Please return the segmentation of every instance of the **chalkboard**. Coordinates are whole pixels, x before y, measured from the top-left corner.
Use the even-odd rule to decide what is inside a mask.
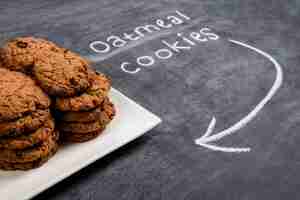
[[[300,2],[296,0],[285,1],[259,0],[240,1],[208,0],[137,0],[117,1],[113,0],[63,1],[20,1],[0,1],[0,22],[1,40],[17,36],[30,35],[48,38],[95,61],[94,67],[110,76],[113,81],[113,86],[162,118],[163,123],[139,139],[91,165],[38,196],[36,199],[131,199],[181,199],[215,199],[232,200],[299,199],[300,170],[300,152],[298,152],[300,140],[300,67]]]

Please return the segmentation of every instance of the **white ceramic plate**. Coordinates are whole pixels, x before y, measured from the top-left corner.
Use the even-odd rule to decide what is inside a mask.
[[[41,167],[37,169],[25,172],[19,171],[12,172],[0,171],[0,200],[14,200],[29,199],[53,185],[93,162],[140,136],[160,123],[161,119],[134,102],[113,88],[110,94],[112,101],[116,105],[117,114],[114,120],[109,125],[102,135],[91,141],[80,144],[74,144],[62,147],[58,153],[49,161]]]

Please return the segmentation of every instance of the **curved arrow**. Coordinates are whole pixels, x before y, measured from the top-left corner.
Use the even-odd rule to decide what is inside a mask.
[[[283,74],[282,69],[280,65],[272,56],[265,52],[247,44],[235,40],[229,39],[228,41],[235,44],[245,47],[254,51],[262,55],[267,58],[273,63],[276,70],[276,79],[273,85],[265,97],[256,105],[254,109],[243,118],[239,121],[230,127],[216,134],[212,135],[211,134],[213,131],[216,123],[216,119],[217,118],[213,117],[205,133],[203,136],[195,140],[196,144],[207,148],[215,151],[230,152],[248,152],[252,149],[249,148],[221,147],[209,143],[214,142],[228,135],[230,135],[236,132],[248,124],[259,112],[265,105],[274,95],[280,87],[282,83],[283,79]]]

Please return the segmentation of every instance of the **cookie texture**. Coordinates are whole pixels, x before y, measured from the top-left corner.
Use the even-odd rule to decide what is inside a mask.
[[[85,142],[93,139],[99,136],[114,117],[116,112],[115,108],[113,104],[109,99],[110,98],[106,98],[102,104],[102,105],[94,110],[85,112],[69,112],[64,116],[65,122],[60,122],[59,129],[61,132],[62,140],[69,142]],[[87,121],[91,119],[93,121]]]
[[[0,161],[0,169],[5,170],[20,170],[24,171],[34,169],[40,167],[44,164],[57,152],[58,148],[59,147],[56,147],[52,149],[52,150],[48,155],[44,157],[39,159],[32,162],[20,163],[13,163]]]
[[[26,114],[37,110],[38,109],[45,109],[49,107],[51,102],[49,97],[43,92],[41,88],[37,86],[35,82],[29,77],[19,72],[14,72],[0,67],[0,75],[1,73],[0,80],[0,121],[7,121],[19,118]]]
[[[14,71],[20,71],[26,73],[30,73],[34,65],[37,55],[47,51],[51,51],[58,52],[62,49],[55,44],[51,42],[41,38],[27,37],[18,37],[7,42],[0,50],[0,61],[4,67]]]
[[[19,163],[23,163],[37,161],[35,160],[41,159],[47,156],[53,149],[57,148],[57,132],[53,132],[53,135],[50,137],[45,141],[39,145],[32,148],[25,149],[19,150],[1,149],[0,154],[0,162]]]
[[[84,111],[74,112],[75,111],[65,112],[60,114],[60,119],[61,121],[70,122],[90,122],[100,120],[102,119],[104,122],[107,121],[111,120],[114,116],[115,114],[115,110],[114,106],[107,97],[105,99],[102,104],[98,107],[92,110],[88,111]]]
[[[44,155],[44,157],[41,157],[33,161],[27,162],[12,162],[0,161],[0,169],[5,170],[28,170],[40,167],[41,166],[45,163],[51,158],[53,157],[58,150],[58,146],[57,142],[54,141],[54,144],[51,149],[50,149],[48,154]]]
[[[52,52],[42,53],[39,57],[35,62],[33,69],[33,75],[45,92],[53,96],[68,97],[76,95],[85,91],[90,85],[91,80],[89,76],[89,66],[87,62],[79,56],[67,50],[61,52]]]
[[[105,102],[104,103],[102,108],[102,112],[103,114],[101,119],[105,122],[102,122],[107,124],[111,122],[115,116],[116,114],[116,110],[115,105],[111,102],[109,98],[106,98]]]
[[[96,121],[101,118],[102,112],[102,108],[100,107],[98,107],[94,109],[89,111],[82,111],[76,112],[72,111],[63,113],[60,113],[59,118],[59,120],[66,122],[78,122],[80,123]]]
[[[31,133],[18,136],[14,137],[8,136],[10,137],[4,137],[0,138],[0,149],[6,148],[4,149],[18,150],[28,148],[43,142],[47,140],[48,138],[52,136],[52,132],[54,131],[55,125],[53,119],[48,119],[42,127]]]
[[[61,133],[62,137],[62,140],[65,142],[72,142],[79,143],[88,141],[94,139],[100,135],[104,130],[104,128],[96,131],[84,133],[79,133],[67,132],[63,132]]]
[[[50,110],[48,109],[44,109],[46,110],[38,110],[34,111],[27,115],[13,121],[4,122],[0,122],[0,136],[4,136],[7,135],[12,136],[16,136],[22,134],[26,132],[31,132],[37,129],[43,125],[45,121],[51,117]]]
[[[78,96],[67,98],[56,98],[55,104],[55,108],[61,111],[87,111],[95,108],[99,106],[104,100],[107,96],[111,86],[111,81],[104,75],[99,73],[95,74],[90,73],[92,78],[92,83],[91,87],[87,89],[84,93]]]
[[[104,124],[100,121],[94,121],[96,122],[80,123],[72,123],[62,122],[58,125],[58,129],[63,132],[84,133],[97,131],[104,128],[107,125],[105,124]]]

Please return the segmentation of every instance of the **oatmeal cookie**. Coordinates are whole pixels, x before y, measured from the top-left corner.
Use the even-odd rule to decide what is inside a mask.
[[[58,145],[55,141],[51,149],[49,150],[48,154],[45,154],[44,157],[40,157],[37,159],[33,161],[27,162],[14,162],[0,161],[0,169],[5,170],[28,170],[40,167],[41,166],[54,156],[57,151],[59,146]]]
[[[50,99],[36,84],[31,78],[19,72],[14,72],[0,67],[0,75],[1,73],[0,80],[0,121],[7,121],[16,119],[21,117],[25,114],[35,111],[38,109],[47,109],[50,105]]]
[[[65,142],[72,142],[79,143],[88,141],[94,139],[100,135],[104,130],[104,128],[96,131],[84,133],[80,133],[66,132],[62,132],[62,140]]]
[[[50,110],[48,109],[44,109],[46,110],[37,110],[27,115],[13,121],[1,122],[0,123],[0,136],[7,136],[5,135],[13,136],[17,136],[27,132],[31,132],[34,131],[43,125],[45,121],[51,117]]]
[[[61,113],[60,118],[61,121],[70,122],[90,122],[100,120],[104,121],[102,122],[104,123],[108,123],[114,116],[116,111],[114,106],[107,97],[105,99],[102,104],[98,107],[92,110],[88,111],[83,111],[75,112],[73,111]]]
[[[66,97],[77,95],[83,92],[90,87],[91,81],[89,71],[90,66],[78,55],[66,50],[62,52],[49,52],[41,54],[35,62],[33,69],[33,75],[34,77],[45,92],[53,96]]]
[[[96,121],[94,122],[82,123],[78,123],[62,122],[58,124],[58,130],[62,131],[63,132],[83,133],[98,131],[99,129],[103,129],[106,125],[100,121]]]
[[[14,71],[20,71],[26,73],[31,73],[32,68],[33,68],[36,56],[42,52],[48,51],[52,51],[56,52],[61,51],[60,47],[53,43],[44,39],[31,37],[18,37],[7,42],[4,47],[0,49],[0,61],[4,67]]]
[[[1,149],[0,154],[0,162],[17,163],[23,163],[32,162],[45,157],[54,149],[57,148],[57,135],[58,133],[54,131],[53,136],[48,138],[43,142],[37,146],[34,146],[31,148],[19,150]]]
[[[103,74],[97,73],[97,74],[90,75],[94,78],[93,79],[91,87],[85,92],[82,94],[78,96],[66,98],[56,98],[55,103],[55,108],[61,111],[87,111],[95,108],[99,106],[104,100],[107,96],[111,86],[110,80],[104,75]]]
[[[43,127],[41,127],[35,131],[28,134],[24,134],[19,136],[13,137],[9,136],[0,138],[0,149],[4,148],[7,149],[15,150],[28,148],[38,144],[46,140],[51,136],[55,126],[54,123],[53,119],[48,119]]]

